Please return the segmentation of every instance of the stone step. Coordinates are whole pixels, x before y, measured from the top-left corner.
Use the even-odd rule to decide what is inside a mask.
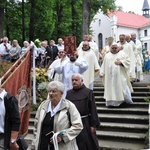
[[[132,87],[149,87],[150,85],[150,83],[146,83],[142,82],[144,83],[140,82],[134,82],[132,85]],[[102,82],[97,80],[97,81],[94,82],[94,87],[103,87],[103,86]]]
[[[142,133],[135,133],[125,132],[111,131],[97,131],[99,130],[96,131],[97,137],[99,137],[99,139],[110,139],[112,138],[122,140],[122,139],[126,140],[130,140],[137,141],[141,142],[145,140],[146,134]]]
[[[138,133],[146,133],[148,130],[148,126],[146,125],[141,124],[127,123],[115,123],[111,122],[113,123],[105,122],[101,122],[101,123],[97,130],[102,131],[116,131],[123,132]]]
[[[34,126],[29,125],[28,130],[29,135],[30,134],[33,134],[34,130]],[[30,121],[29,120],[29,122],[30,122]]]
[[[130,94],[132,95],[130,96],[137,96],[146,97],[150,97],[150,92],[134,92]],[[93,94],[94,92],[94,96],[103,96],[104,94],[104,92],[102,91],[94,91]]]
[[[150,87],[133,87],[134,92],[150,92]],[[95,87],[94,86],[93,91],[104,91],[104,87],[100,86],[102,87]]]
[[[149,104],[148,102],[135,102],[131,104],[130,104],[126,107],[130,108],[134,107],[133,108],[135,107],[136,108],[147,108],[148,110]],[[100,102],[96,101],[97,108],[98,106],[101,107],[106,107],[106,103],[104,102]]]
[[[111,122],[118,123],[130,123],[143,124],[148,125],[148,115],[136,115],[132,114],[134,115],[129,114],[131,115],[123,114],[111,114],[103,113],[99,113],[98,116],[99,117],[101,122],[108,122],[113,123]]]
[[[30,118],[29,121],[29,126],[34,126],[34,121],[35,119],[34,118]]]
[[[134,102],[145,102],[145,100],[144,99],[148,97],[143,97],[139,96],[141,97],[137,96],[132,96],[133,103]],[[95,96],[95,101],[104,102],[106,100],[102,97],[104,96]]]
[[[99,145],[101,150],[140,150],[144,149],[144,144],[136,142],[134,144],[132,140],[132,142],[123,140],[124,141],[119,141],[118,139],[118,142],[115,138],[115,140],[111,139],[112,140],[108,139],[99,139]]]
[[[98,105],[97,109],[98,113],[102,114],[100,113],[113,114],[120,114],[133,115],[131,114],[138,115],[148,115],[148,107],[144,108],[131,107],[123,108],[108,108],[104,106],[105,107],[99,107]]]
[[[35,118],[36,112],[37,111],[32,111],[30,114],[30,118]]]
[[[25,137],[25,139],[30,147],[30,144],[31,146],[32,141],[34,138],[33,134],[28,133]]]

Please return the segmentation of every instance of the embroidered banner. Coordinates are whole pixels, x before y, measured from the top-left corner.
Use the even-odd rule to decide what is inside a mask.
[[[7,92],[15,96],[18,100],[19,107],[21,120],[20,131],[19,130],[20,135],[24,135],[27,134],[28,130],[29,121],[30,115],[30,104],[31,86],[31,79],[30,75],[31,67],[31,51],[29,50],[14,64],[2,78],[6,80],[2,83],[2,87],[6,89]]]
[[[66,36],[68,37],[64,37],[64,44],[65,50],[67,53],[68,54],[72,54],[75,50],[76,52],[76,36]]]

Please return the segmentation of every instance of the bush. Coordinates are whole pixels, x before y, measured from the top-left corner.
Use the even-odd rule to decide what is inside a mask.
[[[10,67],[14,64],[5,60],[0,60],[0,77],[1,77],[10,69],[8,68],[12,68]]]
[[[42,102],[47,99],[47,94],[48,94],[47,90],[47,86],[49,82],[48,83],[48,78],[47,73],[45,68],[36,68],[36,97],[37,103],[36,105],[32,105],[31,108],[32,111],[36,111],[38,107],[41,103]]]

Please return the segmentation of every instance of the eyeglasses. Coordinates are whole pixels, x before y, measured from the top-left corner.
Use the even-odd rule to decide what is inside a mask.
[[[60,91],[56,91],[50,90],[49,93],[55,94]]]
[[[117,49],[117,47],[112,47],[114,48],[110,48],[113,49]]]

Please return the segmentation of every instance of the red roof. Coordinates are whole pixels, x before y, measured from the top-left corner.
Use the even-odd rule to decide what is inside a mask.
[[[139,28],[142,27],[142,26],[150,21],[150,19],[140,15],[129,13],[121,11],[117,11],[113,13],[114,14],[117,16],[117,25],[120,26],[135,28]],[[112,17],[112,13],[111,15]]]
[[[150,26],[150,21],[145,24],[141,26],[144,27]]]

